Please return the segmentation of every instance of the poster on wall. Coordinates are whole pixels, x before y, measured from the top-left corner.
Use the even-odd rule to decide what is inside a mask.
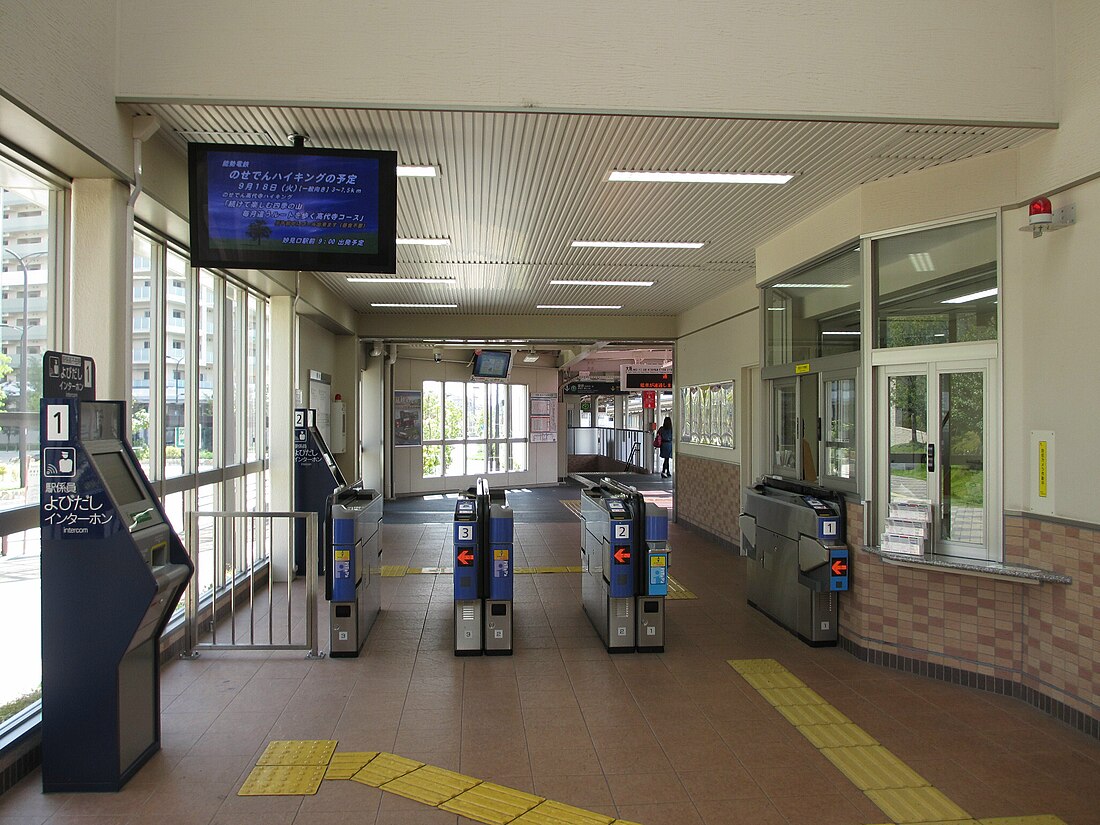
[[[399,447],[411,447],[420,446],[422,442],[422,418],[421,391],[394,391],[394,446]]]
[[[558,397],[556,393],[530,393],[529,440],[533,443],[549,443],[556,442],[558,425],[557,417],[558,407]]]

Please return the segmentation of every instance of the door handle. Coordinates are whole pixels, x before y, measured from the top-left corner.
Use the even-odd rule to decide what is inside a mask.
[[[927,456],[927,472],[935,472],[936,467],[935,458],[935,444],[931,443],[926,444]]]

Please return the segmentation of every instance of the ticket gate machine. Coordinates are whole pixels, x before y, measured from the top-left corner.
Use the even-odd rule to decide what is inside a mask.
[[[636,489],[605,479],[599,484],[584,491],[581,497],[581,555],[582,601],[585,611],[610,652],[662,652],[664,648],[664,614],[669,556],[667,510],[646,501]]]
[[[44,792],[118,791],[160,747],[160,638],[195,568],[125,436],[129,419],[124,401],[83,401],[76,398],[48,398],[41,401],[41,564],[43,688],[42,705],[42,783]]]
[[[514,545],[513,538],[513,514],[505,499],[503,491],[491,492],[486,479],[478,479],[476,487],[466,492],[456,504],[453,529],[454,547],[454,648],[456,656],[475,655],[512,655]]]
[[[333,657],[357,657],[381,608],[381,527],[383,500],[378,491],[365,489],[358,483],[334,491],[328,498],[325,527],[327,561],[326,568],[326,596],[329,601],[330,636],[329,655]]]
[[[849,588],[848,550],[846,545],[845,508],[843,495],[800,482],[764,477],[761,482],[745,492],[744,511],[739,518],[742,554],[748,557],[746,589],[748,603],[813,646],[835,645],[838,638],[838,593]]]
[[[295,510],[299,512],[317,512],[319,524],[324,522],[328,498],[334,491],[347,485],[344,477],[316,424],[316,410],[299,408],[294,411],[295,433]],[[295,575],[305,574],[306,544],[306,527],[303,519],[297,519],[295,526]],[[317,575],[324,575],[327,556],[323,531],[318,530]]]

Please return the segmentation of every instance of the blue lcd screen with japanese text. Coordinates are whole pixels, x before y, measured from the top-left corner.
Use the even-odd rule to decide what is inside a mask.
[[[394,273],[396,260],[396,153],[390,151],[319,149],[208,144],[189,144],[191,255],[192,266],[376,273]]]

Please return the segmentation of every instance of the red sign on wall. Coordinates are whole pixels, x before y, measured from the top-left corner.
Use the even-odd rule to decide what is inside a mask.
[[[642,392],[642,405],[643,409],[657,409],[657,395],[656,391],[647,390]]]

